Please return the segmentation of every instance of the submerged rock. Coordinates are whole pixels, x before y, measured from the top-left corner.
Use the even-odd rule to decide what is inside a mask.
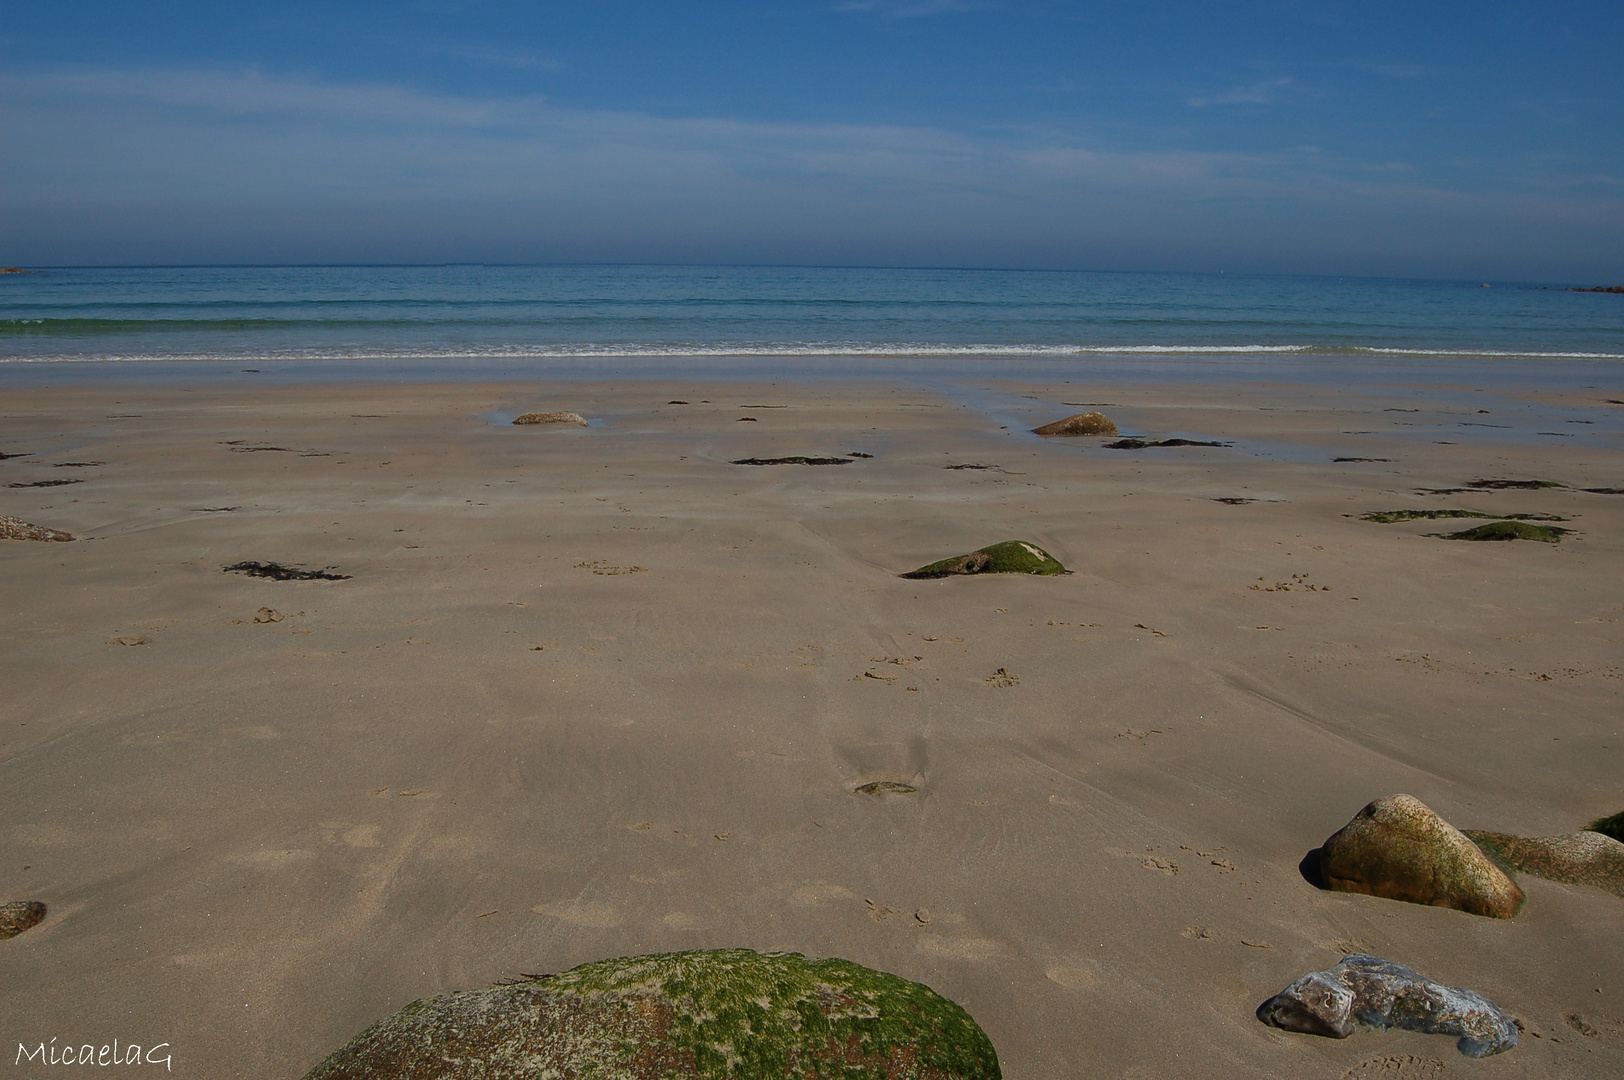
[[[640,1080],[644,1078],[836,1078],[849,1080],[998,1080],[997,1052],[965,1010],[925,986],[838,959],[809,960],[800,954],[733,949],[676,953],[599,961],[553,976],[417,1001],[363,1032],[307,1074],[305,1080],[522,1080],[563,1077],[585,1080]]]
[[[1068,417],[1034,429],[1034,433],[1044,437],[1109,436],[1116,436],[1119,430],[1113,421],[1099,411],[1089,411]]]
[[[1594,886],[1624,897],[1624,843],[1600,832],[1587,830],[1556,837],[1528,838],[1491,832],[1469,831],[1464,834],[1497,862],[1513,870],[1564,883]]]
[[[579,426],[589,426],[587,420],[575,412],[556,411],[554,412],[535,412],[523,414],[517,417],[511,422],[515,425],[564,424]]]
[[[32,524],[13,516],[2,516],[0,520],[0,539],[51,542],[73,542],[76,538],[70,533]]]
[[[43,920],[47,913],[47,905],[38,901],[17,901],[0,904],[0,940],[12,938],[35,926]]]
[[[1364,954],[1352,954],[1328,970],[1308,973],[1259,1007],[1256,1014],[1262,1022],[1284,1030],[1344,1039],[1360,1027],[1384,1029],[1392,1026],[1423,1033],[1455,1036],[1460,1053],[1480,1059],[1518,1046],[1518,1030],[1514,1021],[1487,999],[1473,991],[1432,982],[1406,966]]]
[[[1020,573],[1044,575],[1054,575],[1070,573],[1059,561],[1037,546],[1028,542],[1015,540],[997,543],[970,553],[932,563],[899,576],[911,579],[927,579],[987,573]]]
[[[1452,908],[1488,917],[1509,918],[1516,916],[1525,898],[1521,890],[1469,839],[1414,797],[1400,794],[1373,801],[1320,847],[1320,868],[1327,887],[1334,891],[1355,892],[1426,905]]]

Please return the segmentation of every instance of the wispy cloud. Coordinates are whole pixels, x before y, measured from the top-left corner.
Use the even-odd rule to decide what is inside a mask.
[[[558,70],[563,66],[555,59],[532,50],[506,49],[485,46],[463,45],[452,45],[446,51],[453,57],[479,64],[527,71]]]
[[[1215,106],[1243,104],[1268,104],[1274,101],[1280,91],[1293,84],[1294,80],[1290,77],[1279,77],[1260,81],[1212,95],[1196,96],[1187,99],[1187,104],[1197,108]]]
[[[846,0],[836,6],[835,10],[853,12],[872,12],[890,18],[914,18],[987,9],[996,6],[989,0]]]
[[[79,69],[0,74],[0,230],[19,261],[52,250],[54,261],[325,260],[883,261],[948,265],[1198,266],[1210,251],[1224,266],[1342,271],[1368,255],[1373,272],[1434,272],[1440,252],[1465,259],[1524,222],[1518,237],[1612,251],[1624,245],[1624,202],[1613,189],[1570,193],[1493,189],[1475,172],[1471,193],[1416,171],[1305,148],[1256,153],[1124,148],[1051,131],[956,132],[926,126],[769,122],[564,108],[537,96],[455,96],[378,83],[334,82],[242,71]]]

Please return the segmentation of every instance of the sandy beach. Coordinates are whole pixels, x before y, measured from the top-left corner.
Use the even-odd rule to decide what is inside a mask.
[[[730,946],[838,956],[926,983],[968,1009],[997,1046],[1006,1078],[1140,1078],[1409,1076],[1608,1077],[1624,1076],[1624,899],[1523,875],[1527,905],[1512,921],[1316,889],[1298,864],[1372,798],[1408,792],[1458,827],[1548,837],[1624,809],[1624,493],[1624,454],[1617,390],[1489,392],[1437,383],[1354,389],[1259,381],[1101,384],[984,382],[965,395],[894,383],[559,382],[258,385],[14,386],[0,408],[0,470],[0,513],[76,535],[74,543],[0,542],[0,900],[46,901],[46,921],[0,946],[2,1049],[41,1042],[169,1044],[176,1076],[295,1079],[362,1028],[414,999],[618,955]],[[1487,996],[1525,1024],[1522,1046],[1484,1062],[1463,1058],[1443,1036],[1361,1033],[1340,1042],[1266,1028],[1253,1010],[1300,975],[1366,950]],[[1463,543],[1433,537],[1475,521],[1374,522],[1360,514],[1431,507],[1562,516],[1563,542]],[[914,567],[1011,538],[1042,545],[1073,574],[902,580]],[[1229,444],[1116,450],[1099,438],[1039,440],[1028,429],[1088,408],[1108,413],[1126,434]],[[223,570],[248,561],[330,572],[334,579],[276,581]],[[593,426],[509,424],[531,410],[577,411]],[[842,465],[732,465],[789,454],[844,458]],[[1502,478],[1563,487],[1472,488]]]

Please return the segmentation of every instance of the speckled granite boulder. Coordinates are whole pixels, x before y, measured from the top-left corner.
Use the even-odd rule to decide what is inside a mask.
[[[1529,838],[1490,832],[1469,831],[1465,834],[1498,863],[1513,870],[1564,883],[1594,886],[1624,897],[1624,843],[1596,831],[1582,831],[1557,837]]]
[[[973,552],[932,563],[899,576],[910,579],[928,579],[952,576],[992,573],[1020,573],[1042,575],[1057,575],[1070,573],[1059,561],[1037,546],[1027,541],[1013,540],[993,544]]]
[[[574,426],[590,426],[585,418],[574,412],[557,411],[553,412],[536,412],[523,414],[515,418],[512,423],[520,426],[546,424],[562,424]]]
[[[47,905],[38,901],[16,901],[0,904],[0,940],[12,938],[40,923],[47,914]]]
[[[994,1080],[1000,1076],[997,1056],[985,1034],[963,1009],[922,985],[838,959],[810,960],[799,954],[734,949],[675,953],[600,961],[539,979],[417,1001],[367,1029],[307,1074],[305,1080],[643,1080],[647,1078],[838,1078],[850,1080]]]
[[[70,533],[33,524],[13,516],[0,516],[0,539],[49,542],[71,542],[76,538]]]
[[[1364,954],[1352,954],[1329,970],[1309,973],[1261,1005],[1256,1013],[1262,1022],[1285,1030],[1344,1039],[1360,1027],[1384,1029],[1392,1026],[1423,1033],[1455,1036],[1461,1054],[1480,1059],[1518,1046],[1518,1030],[1513,1020],[1478,993],[1433,982],[1406,966]]]
[[[1326,884],[1331,890],[1361,893],[1426,905],[1448,907],[1488,917],[1511,918],[1517,914],[1525,898],[1521,890],[1468,838],[1411,795],[1395,795],[1373,801],[1321,846],[1320,867]]]

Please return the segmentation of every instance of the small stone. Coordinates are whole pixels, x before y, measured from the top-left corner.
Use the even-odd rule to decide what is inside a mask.
[[[1115,436],[1119,433],[1117,427],[1113,421],[1099,411],[1090,411],[1070,416],[1034,429],[1034,433],[1044,437]]]
[[[0,539],[9,540],[52,542],[70,542],[75,540],[74,536],[70,533],[33,524],[13,516],[0,516]]]
[[[539,1080],[561,1076],[621,1080],[663,1077],[726,1078],[837,1078],[853,1080],[998,1080],[998,1056],[983,1031],[962,1008],[922,985],[838,959],[810,960],[800,954],[727,949],[604,960],[554,975],[416,1001],[363,1032],[308,1073],[304,1080]]]
[[[0,904],[0,940],[12,938],[37,925],[44,919],[47,913],[47,905],[38,901],[17,901]]]
[[[1433,982],[1406,966],[1365,954],[1352,954],[1329,970],[1308,973],[1259,1007],[1256,1014],[1262,1022],[1284,1030],[1344,1039],[1360,1028],[1400,1028],[1424,1033],[1456,1036],[1460,1053],[1479,1059],[1518,1046],[1518,1030],[1514,1021],[1478,993]]]
[[[285,619],[285,615],[275,609],[261,606],[252,621],[257,624],[269,624],[281,622]]]
[[[1327,887],[1334,891],[1361,893],[1420,904],[1452,908],[1488,917],[1513,918],[1524,901],[1524,893],[1469,839],[1414,797],[1400,794],[1375,800],[1359,812],[1344,828],[1325,841],[1320,850],[1320,867]]]
[[[511,421],[515,425],[561,424],[579,426],[589,426],[587,420],[579,414],[572,412],[557,411],[553,412],[537,412],[522,414]]]

